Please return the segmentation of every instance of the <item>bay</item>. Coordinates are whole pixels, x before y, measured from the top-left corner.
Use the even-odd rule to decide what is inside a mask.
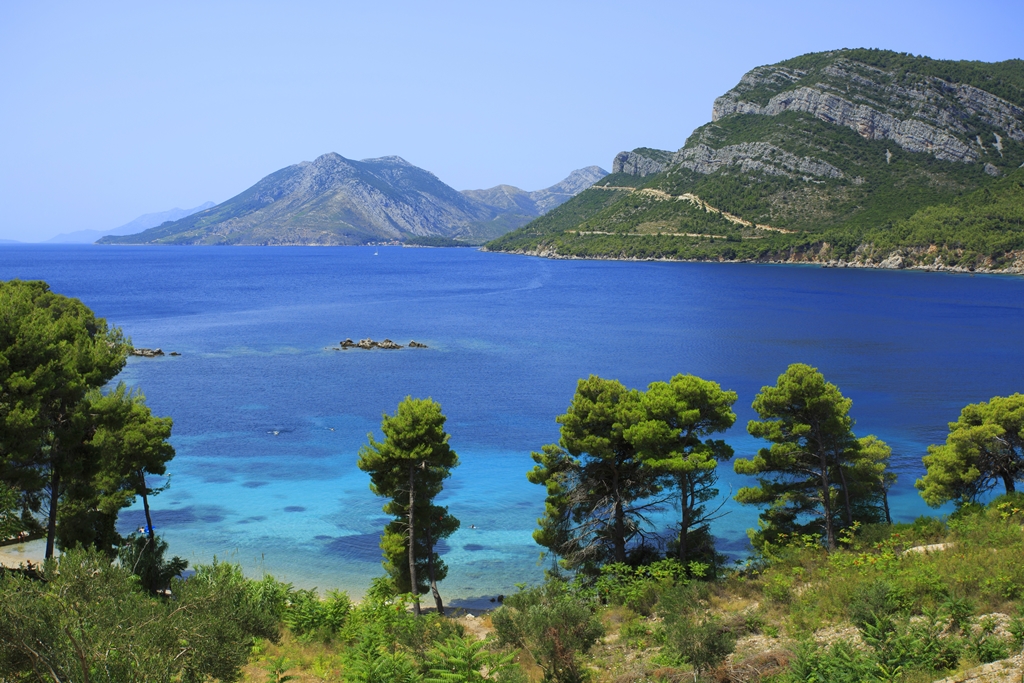
[[[857,435],[874,434],[893,445],[899,478],[891,502],[896,519],[907,521],[929,512],[913,488],[928,444],[941,442],[964,404],[1024,390],[1024,278],[767,265],[549,260],[460,249],[371,248],[128,247],[0,245],[0,279],[44,279],[59,293],[79,298],[140,346],[180,352],[181,357],[132,358],[119,378],[142,389],[155,413],[175,418],[169,489],[153,499],[155,526],[174,552],[195,563],[219,559],[238,562],[252,575],[268,572],[303,587],[343,588],[358,596],[381,571],[377,540],[386,518],[355,463],[359,447],[404,396],[431,397],[441,403],[460,463],[440,499],[463,524],[443,548],[450,572],[441,593],[461,604],[482,604],[520,583],[540,581],[543,569],[530,534],[543,510],[543,490],[525,481],[532,451],[559,438],[555,417],[566,409],[578,379],[594,373],[639,388],[679,373],[693,373],[739,392],[737,425],[725,436],[739,456],[749,457],[763,444],[745,435],[753,396],[794,362],[811,363],[852,399]],[[720,548],[740,558],[747,547],[745,530],[756,524],[756,511],[730,503],[729,494],[750,481],[720,467],[725,516],[713,526]],[[392,351],[331,350],[345,337],[423,341],[429,348]],[[122,513],[122,531],[140,526],[139,510]],[[674,513],[667,509],[658,523],[670,525]]]

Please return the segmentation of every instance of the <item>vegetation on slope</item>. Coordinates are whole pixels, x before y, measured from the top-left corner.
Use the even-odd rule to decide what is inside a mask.
[[[966,269],[1020,267],[1024,258],[1024,168],[961,196],[949,192],[945,203],[925,204],[911,213],[899,206],[883,224],[869,227],[856,220],[819,230],[796,230],[789,234],[729,224],[718,215],[698,210],[689,202],[677,201],[673,204],[651,196],[591,189],[575,199],[604,205],[601,212],[593,211],[580,217],[551,212],[543,224],[537,221],[486,246],[491,250],[557,254],[565,257],[707,260],[804,261],[881,261],[894,253],[903,256],[905,266],[952,266]],[[708,195],[717,197],[728,208],[743,203],[742,183],[735,179],[721,178],[707,184]],[[779,204],[796,203],[796,212],[813,213],[816,203],[800,201],[800,188],[793,188],[789,197],[784,189],[778,193]],[[772,228],[787,224],[784,208]],[[593,195],[616,194],[620,198],[609,206],[608,198]],[[899,203],[899,192],[885,193],[894,204]],[[905,204],[914,208],[913,193]],[[884,216],[883,208],[874,209]]]
[[[1024,270],[1024,234],[1019,223],[1024,143],[982,114],[957,121],[952,134],[981,155],[977,162],[942,160],[928,152],[908,152],[890,139],[874,139],[830,118],[792,109],[774,114],[732,113],[696,129],[677,154],[640,147],[632,153],[665,166],[661,172],[643,177],[619,172],[603,179],[575,201],[487,245],[489,249],[569,257],[845,262],[872,265],[898,254],[900,266],[917,266]],[[807,85],[838,94],[852,102],[920,120],[919,102],[900,92],[933,78],[970,85],[1005,98],[1008,107],[1024,105],[1024,61],[1013,60],[996,64],[940,61],[878,50],[847,50],[805,55],[766,69],[786,68],[791,77],[744,80],[735,92],[743,101],[764,106],[772,96]],[[743,220],[727,223],[719,212],[703,212],[683,195],[698,197],[704,204]],[[939,112],[960,106],[954,93],[933,103]],[[872,78],[868,87],[849,74],[860,68]],[[634,194],[600,187],[636,188]]]

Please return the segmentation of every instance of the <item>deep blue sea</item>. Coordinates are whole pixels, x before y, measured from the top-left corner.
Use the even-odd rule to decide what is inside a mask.
[[[857,435],[875,434],[893,446],[899,481],[891,501],[896,518],[907,521],[928,511],[913,488],[927,445],[941,442],[964,404],[1024,390],[1024,278],[761,265],[550,260],[456,249],[371,248],[0,246],[0,279],[45,279],[57,293],[78,297],[141,346],[180,352],[181,357],[131,358],[120,379],[143,390],[154,413],[174,418],[170,488],[153,499],[154,524],[176,553],[197,564],[216,558],[238,562],[253,576],[265,571],[303,587],[343,588],[358,596],[381,570],[377,537],[386,520],[356,461],[358,449],[405,395],[440,401],[460,463],[440,500],[463,524],[443,549],[451,573],[441,586],[443,597],[471,604],[543,576],[531,532],[543,510],[543,490],[525,481],[532,451],[559,438],[555,417],[566,409],[578,379],[594,373],[639,388],[682,372],[699,375],[739,392],[737,425],[725,436],[740,456],[751,456],[761,444],[744,432],[754,395],[795,361],[815,365],[852,400]],[[727,503],[728,514],[713,526],[721,549],[741,556],[758,511]],[[330,351],[345,337],[423,341],[429,349]],[[749,482],[721,466],[722,497]],[[124,531],[141,525],[137,508],[121,514]]]

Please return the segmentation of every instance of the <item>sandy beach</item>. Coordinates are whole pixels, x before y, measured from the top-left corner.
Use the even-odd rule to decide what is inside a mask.
[[[12,568],[16,568],[28,562],[39,563],[43,561],[45,550],[45,539],[37,539],[37,540],[0,547],[0,566]]]

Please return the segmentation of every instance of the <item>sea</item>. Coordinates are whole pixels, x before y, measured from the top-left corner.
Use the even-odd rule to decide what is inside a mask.
[[[300,588],[343,589],[358,598],[382,572],[378,538],[388,519],[355,461],[369,434],[381,439],[380,420],[408,395],[439,401],[459,463],[438,499],[462,524],[440,548],[450,571],[439,587],[447,602],[481,607],[524,584],[539,582],[550,563],[530,536],[543,512],[544,490],[526,480],[532,452],[559,439],[556,417],[566,410],[579,379],[594,374],[640,389],[680,373],[692,373],[738,392],[736,424],[724,437],[743,458],[766,445],[745,433],[754,395],[795,362],[811,364],[850,398],[857,436],[873,434],[891,444],[898,481],[890,496],[897,522],[950,511],[927,509],[914,488],[928,444],[941,444],[963,405],[1024,390],[1024,278],[781,265],[553,260],[462,248],[342,247],[145,247],[78,245],[4,245],[0,247],[0,279],[45,279],[55,292],[79,299],[141,346],[181,355],[131,359],[117,380],[141,389],[154,413],[174,419],[169,476],[149,482],[167,488],[152,499],[154,525],[174,553],[194,564],[234,561],[254,578],[269,573]],[[749,550],[746,530],[757,525],[757,510],[730,500],[739,488],[755,482],[720,466],[720,516],[712,526],[720,550],[741,562]],[[338,350],[340,340],[368,338],[427,344],[426,349]],[[118,525],[126,533],[144,524],[139,504],[123,512]],[[652,520],[652,531],[668,531],[678,513],[669,506]]]

